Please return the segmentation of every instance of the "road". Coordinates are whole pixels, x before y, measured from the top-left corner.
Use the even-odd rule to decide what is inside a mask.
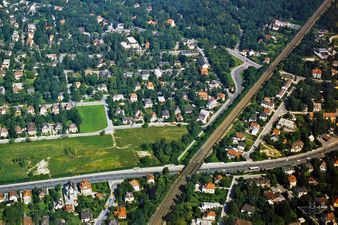
[[[108,215],[110,211],[109,212],[109,208],[113,206],[114,202],[116,201],[114,193],[114,191],[117,187],[117,185],[123,182],[123,178],[122,180],[110,181],[109,182],[108,181],[111,192],[109,197],[106,202],[105,208],[102,210],[97,219],[95,219],[95,225],[100,225],[106,220],[109,215]]]
[[[262,140],[264,136],[270,132],[273,126],[273,125],[279,118],[287,113],[284,102],[282,102],[278,108],[276,110],[268,122],[264,127],[262,131],[261,131],[259,135],[256,139],[254,143],[249,150],[249,151],[243,153],[243,157],[248,161],[252,161],[251,157],[250,159],[250,154],[256,149],[257,149]]]
[[[104,172],[81,175],[78,175],[70,177],[57,178],[46,180],[32,181],[12,184],[0,185],[0,192],[8,192],[12,190],[20,190],[49,187],[53,187],[57,185],[62,185],[70,181],[74,183],[79,183],[81,180],[86,179],[93,183],[112,181],[116,182],[124,179],[142,177],[152,173],[161,173],[164,167],[168,167],[169,171],[173,174],[183,170],[184,166],[182,165],[168,165],[164,166],[143,168],[138,168]],[[338,138],[333,138],[330,142],[326,143],[322,147],[312,151],[295,155],[294,156],[286,157],[270,160],[257,161],[253,162],[246,161],[227,163],[220,162],[218,163],[204,163],[198,170],[202,172],[212,172],[217,171],[230,173],[239,171],[240,172],[250,171],[249,167],[256,166],[260,169],[270,169],[287,166],[300,164],[306,162],[310,159],[323,157],[327,153],[338,150]]]
[[[240,54],[237,48],[233,49],[227,48],[228,52],[235,57],[243,61],[244,62],[248,63],[249,65],[255,67],[257,69],[258,69],[262,66],[261,65],[247,58]]]
[[[165,166],[156,166],[158,167],[138,168],[128,169],[115,171],[111,171],[95,173],[66,177],[50,179],[46,180],[32,181],[12,184],[0,185],[0,192],[7,192],[11,190],[21,190],[39,188],[52,187],[65,184],[70,181],[77,183],[84,179],[88,179],[89,181],[94,183],[110,181],[111,180],[117,180],[131,178],[142,177],[152,173],[161,173]],[[176,173],[183,169],[183,165],[166,165],[171,173]]]
[[[293,166],[305,163],[312,159],[317,158],[321,158],[326,154],[330,152],[338,150],[338,138],[334,138],[336,139],[332,141],[324,144],[321,148],[300,154],[292,156],[266,160],[260,161],[256,161],[252,162],[246,161],[227,163],[222,162],[218,163],[206,163],[201,166],[200,171],[207,172],[222,171],[231,173],[239,171],[240,172],[250,171],[250,167],[258,167],[258,170],[268,170],[281,167]]]
[[[271,76],[276,67],[281,61],[285,59],[301,40],[306,33],[310,30],[323,12],[332,4],[333,0],[325,0],[322,4],[313,14],[293,38],[276,58],[262,75],[231,112],[215,130],[197,152],[192,158],[189,163],[184,169],[181,174],[176,180],[168,192],[168,193],[156,210],[149,223],[152,225],[159,225],[163,224],[163,217],[167,214],[174,203],[176,196],[180,194],[180,187],[186,183],[186,179],[197,171],[202,165],[205,157],[210,154],[212,148],[217,141],[220,140],[224,133],[231,125],[237,117],[244,109],[254,95],[259,91],[262,86]]]

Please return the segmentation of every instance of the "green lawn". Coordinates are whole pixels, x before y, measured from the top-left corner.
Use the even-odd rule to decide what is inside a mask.
[[[140,149],[140,145],[144,143],[153,143],[162,138],[170,140],[179,140],[187,131],[185,127],[161,127],[163,128],[131,129],[117,131],[114,135],[114,140],[111,135],[71,138],[43,141],[37,141],[29,143],[0,144],[0,183],[17,182],[27,180],[48,178],[50,176],[36,177],[37,176],[29,177],[29,171],[36,168],[37,163],[43,160],[47,160],[51,177],[56,177],[120,169],[131,168],[137,166],[140,158],[135,152]],[[158,160],[154,160],[155,165]]]
[[[104,106],[102,105],[95,105],[91,106],[81,106],[77,107],[82,119],[82,122],[80,126],[80,132],[83,133],[98,131],[103,129],[107,127],[107,123]]]
[[[140,150],[140,145],[147,143],[153,143],[160,139],[165,139],[170,141],[173,140],[180,140],[181,137],[188,132],[186,127],[151,127],[149,128],[130,129],[118,130],[114,136],[116,140],[116,145],[121,148],[126,148],[126,147],[130,148],[134,150]]]

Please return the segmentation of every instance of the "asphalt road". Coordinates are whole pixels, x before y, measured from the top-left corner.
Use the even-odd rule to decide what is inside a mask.
[[[111,181],[115,183],[128,178],[136,178],[145,176],[150,173],[161,173],[164,167],[167,167],[172,174],[177,173],[183,169],[184,165],[167,165],[165,166],[143,168],[135,168],[116,171],[112,171],[89,174],[80,175],[69,177],[57,178],[45,180],[33,181],[18,183],[4,185],[0,185],[0,192],[8,192],[12,190],[21,190],[47,187],[53,187],[57,185],[61,185],[71,181],[78,184],[81,180],[86,179],[93,183]],[[251,166],[258,167],[261,169],[271,169],[280,167],[300,164],[314,158],[319,158],[332,151],[338,150],[338,138],[334,138],[331,142],[325,143],[323,147],[309,152],[298,154],[293,156],[270,160],[256,161],[254,162],[246,161],[227,163],[220,162],[218,163],[204,163],[198,170],[202,172],[212,172],[217,171],[230,173],[240,171],[249,171]]]
[[[150,221],[149,224],[154,225],[159,225],[163,224],[163,217],[167,214],[174,203],[176,196],[180,194],[180,187],[185,184],[188,177],[198,171],[198,169],[202,166],[204,159],[211,151],[214,145],[222,136],[236,118],[244,109],[251,99],[260,89],[265,82],[269,79],[279,63],[286,58],[302,39],[305,34],[311,29],[324,11],[332,4],[333,0],[325,0],[322,4],[313,14],[298,32],[295,36],[287,45],[276,59],[271,64],[258,80],[237,105],[215,131],[211,135],[201,147],[184,169],[181,174],[171,187],[167,195],[157,209]]]

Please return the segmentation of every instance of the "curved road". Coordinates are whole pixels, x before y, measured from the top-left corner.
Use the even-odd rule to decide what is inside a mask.
[[[174,203],[174,199],[180,194],[180,187],[186,183],[186,179],[197,171],[202,166],[204,159],[211,151],[214,144],[220,140],[224,133],[231,125],[237,117],[244,109],[251,99],[261,88],[264,83],[269,79],[279,63],[286,58],[302,39],[305,34],[311,29],[324,11],[332,4],[333,0],[325,0],[322,4],[307,21],[294,37],[272,63],[269,67],[241,100],[238,104],[224,120],[215,130],[192,158],[189,163],[184,169],[181,174],[176,180],[170,189],[169,192],[157,209],[150,221],[149,224],[154,225],[159,225],[163,224],[163,217],[169,212],[171,207]]]

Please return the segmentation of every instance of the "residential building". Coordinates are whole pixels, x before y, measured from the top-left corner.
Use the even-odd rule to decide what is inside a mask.
[[[203,193],[211,194],[215,194],[215,184],[214,184],[210,182],[205,185],[203,185],[202,190]]]
[[[134,195],[132,192],[126,192],[125,198],[125,202],[130,203],[131,203],[135,200]]]
[[[138,192],[139,191],[141,190],[140,187],[139,181],[135,179],[132,180],[128,183],[133,187],[134,191]]]
[[[86,179],[85,179],[81,181],[79,185],[79,187],[81,194],[86,196],[94,194],[92,192],[92,186],[90,182]]]

